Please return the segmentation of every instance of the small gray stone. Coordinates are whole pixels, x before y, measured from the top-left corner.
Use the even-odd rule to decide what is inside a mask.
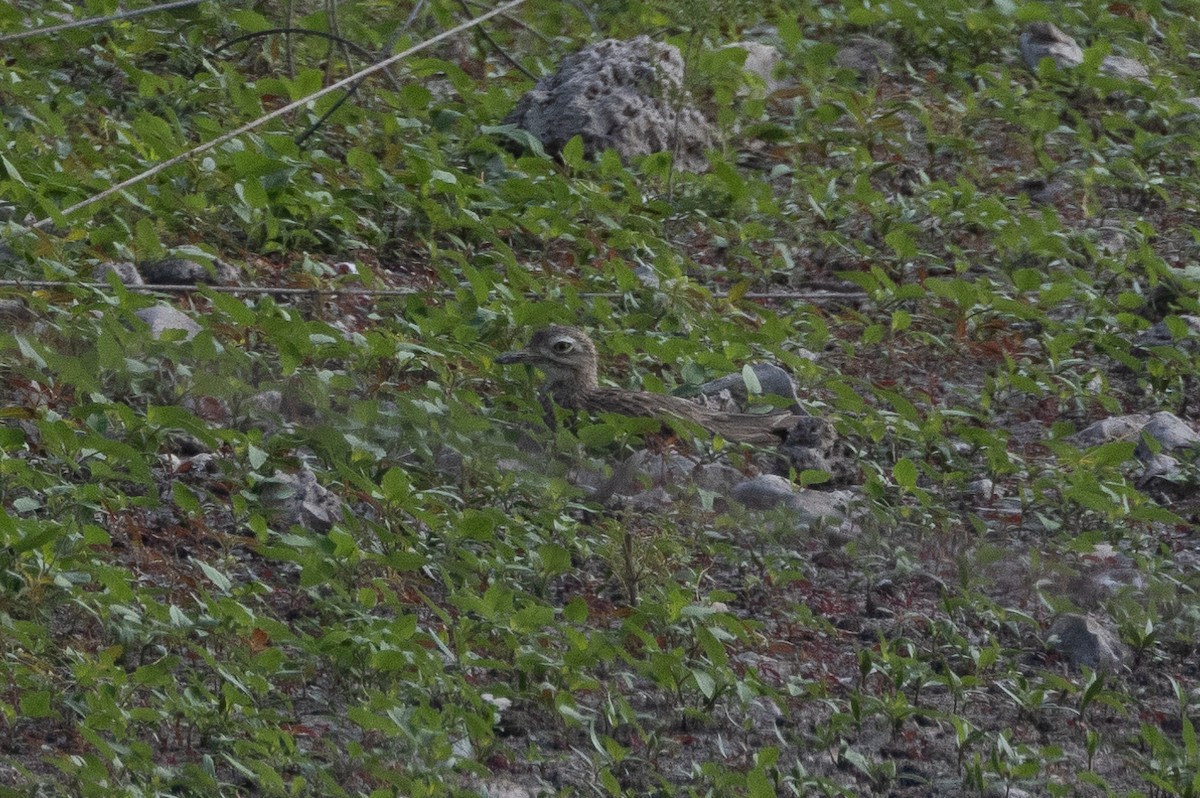
[[[1029,69],[1036,71],[1043,58],[1051,58],[1058,67],[1067,69],[1079,66],[1084,60],[1083,50],[1075,40],[1052,24],[1047,22],[1036,22],[1029,25],[1020,36],[1019,41],[1020,52]]]
[[[1055,205],[1068,196],[1073,188],[1070,179],[1060,176],[1049,179],[1033,178],[1022,180],[1019,184],[1020,191],[1028,196],[1031,202],[1040,205]]]
[[[138,286],[145,285],[142,277],[133,263],[125,261],[113,261],[96,264],[92,273],[93,280],[107,283],[109,274],[114,274],[121,283],[128,286]]]
[[[752,366],[752,370],[759,382],[762,394],[779,396],[798,402],[796,386],[791,376],[783,369],[771,363],[757,363]],[[698,389],[700,394],[708,396],[715,395],[727,390],[737,402],[744,403],[749,396],[742,373],[738,372],[701,384]]]
[[[768,510],[783,506],[789,506],[796,500],[797,487],[785,478],[775,475],[762,475],[742,482],[733,489],[732,498],[750,509],[761,510]]]
[[[890,42],[864,35],[854,37],[836,53],[834,60],[837,66],[855,71],[866,77],[875,76],[885,70],[893,63],[896,53],[895,48]]]
[[[625,494],[648,485],[667,488],[671,493],[679,493],[691,485],[722,496],[730,496],[735,486],[745,481],[745,475],[736,469],[723,463],[702,464],[695,460],[677,453],[660,454],[640,449],[614,470],[614,481],[607,486],[610,493]]]
[[[1097,249],[1101,254],[1116,255],[1128,250],[1128,237],[1121,229],[1110,227],[1101,227],[1096,229],[1094,234]]]
[[[1133,439],[1149,420],[1150,416],[1143,414],[1133,414],[1103,419],[1092,424],[1084,429],[1065,438],[1066,442],[1081,448],[1088,448],[1112,441]]]
[[[274,414],[278,414],[282,412],[283,402],[283,392],[277,389],[269,389],[256,394],[252,396],[247,400],[247,404],[256,411]]]
[[[766,95],[770,95],[784,86],[785,82],[776,77],[777,70],[782,60],[780,53],[774,46],[755,41],[742,41],[727,45],[721,49],[740,48],[746,52],[746,57],[743,63],[743,71],[756,77],[764,85]]]
[[[644,512],[651,512],[669,507],[673,504],[673,499],[662,486],[657,486],[649,490],[630,496],[619,497],[620,504],[629,509]]]
[[[1161,481],[1171,482],[1181,473],[1179,461],[1172,456],[1159,452],[1143,457],[1143,472],[1135,484],[1140,488],[1159,486]]]
[[[979,478],[967,484],[964,492],[966,496],[979,501],[990,502],[998,498],[1002,498],[1004,494],[1003,490],[996,485],[993,480],[986,478]]]
[[[177,257],[169,257],[140,264],[138,268],[145,282],[154,285],[193,285],[197,284],[218,285],[232,285],[237,283],[239,279],[238,271],[230,264],[215,258],[210,261],[206,261]]]
[[[615,486],[615,493],[626,493],[632,487],[643,485],[679,485],[689,481],[698,462],[675,452],[664,454],[655,453],[647,450],[639,450],[629,457],[619,468],[626,476],[620,485]]]
[[[1127,649],[1117,636],[1095,617],[1070,613],[1060,616],[1052,625],[1047,638],[1047,644],[1054,650],[1064,655],[1077,667],[1086,666],[1094,670],[1114,671],[1120,668],[1128,654]]]
[[[736,486],[745,480],[745,475],[737,469],[723,463],[708,463],[700,466],[693,474],[694,483],[699,488],[724,497],[729,497]]]
[[[1149,69],[1138,60],[1128,57],[1108,55],[1103,58],[1100,67],[1100,72],[1113,77],[1146,82],[1149,76]]]
[[[1147,445],[1144,436],[1148,435],[1156,441],[1163,452],[1200,445],[1200,435],[1185,422],[1170,412],[1163,411],[1154,414],[1139,431],[1143,437],[1138,446],[1136,453],[1139,458],[1146,459],[1152,455],[1151,447]]]
[[[991,784],[985,789],[983,798],[1033,798],[1032,794],[1027,791],[1013,786],[1007,782],[996,782]]]
[[[786,508],[794,513],[798,522],[809,524],[821,519],[843,520],[846,515],[846,507],[850,494],[845,491],[818,491],[798,488],[788,480],[776,475],[762,475],[745,481],[734,488],[731,497],[748,508],[758,510],[771,510],[779,508]]]
[[[1138,334],[1134,341],[1137,347],[1174,346],[1190,351],[1200,348],[1200,316],[1190,315],[1184,315],[1179,318],[1184,322],[1184,336],[1178,339],[1172,334],[1171,327],[1166,320],[1160,321]]]
[[[448,446],[443,445],[438,447],[434,457],[434,467],[437,473],[445,479],[458,483],[462,481],[464,472],[464,459],[461,453]]]
[[[284,526],[289,527],[298,524],[312,531],[324,533],[343,518],[341,503],[333,493],[321,485],[310,470],[303,469],[295,473],[275,472],[272,478],[264,483],[261,495],[264,501],[278,511]]]
[[[202,327],[192,319],[174,307],[167,305],[158,305],[136,311],[135,315],[148,325],[153,338],[160,339],[167,330],[181,330],[185,332],[184,340],[190,340],[201,331]]]
[[[33,318],[33,314],[24,303],[23,301],[15,299],[0,299],[0,319],[10,322],[19,322],[28,321]]]

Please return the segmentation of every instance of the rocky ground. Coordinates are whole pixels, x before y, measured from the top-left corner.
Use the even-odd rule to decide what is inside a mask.
[[[947,11],[910,3],[885,20],[828,9],[744,27],[741,45],[714,35],[693,53],[635,33],[564,51],[534,86],[483,41],[460,41],[404,76],[407,86],[329,126],[311,151],[281,136],[250,139],[128,206],[28,233],[48,194],[22,194],[37,173],[50,188],[102,168],[86,159],[91,117],[20,87],[56,59],[50,44],[12,56],[6,100],[30,111],[6,120],[26,178],[9,177],[7,268],[24,282],[4,299],[3,564],[0,784],[11,795],[1093,795],[1192,795],[1197,778],[1198,624],[1200,274],[1196,273],[1196,80],[1188,59],[1200,32],[1190,16],[1111,5],[1095,12]],[[191,56],[217,56],[184,35],[164,61],[138,54],[136,30],[123,30],[72,67],[78,107],[117,96],[112,118],[143,163],[171,140],[139,112],[205,131],[202,98],[248,115],[300,87],[270,47],[227,65],[244,73],[250,112]],[[692,425],[549,410],[535,398],[539,378],[494,361],[547,322],[584,325],[598,342],[604,384],[688,397],[723,412],[783,408],[807,417],[777,446],[730,446]],[[195,109],[158,104],[168,80],[196,96]],[[74,144],[46,149],[34,109]],[[535,34],[520,27],[504,44],[525,58]],[[534,9],[526,24],[547,29],[566,10]]]

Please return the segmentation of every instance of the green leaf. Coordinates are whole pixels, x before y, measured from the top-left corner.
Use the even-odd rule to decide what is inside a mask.
[[[1133,459],[1137,444],[1131,441],[1114,441],[1097,446],[1087,451],[1081,461],[1094,467],[1119,465]]]
[[[1027,268],[1023,268],[1015,271],[1012,277],[1014,284],[1020,291],[1025,292],[1034,291],[1038,290],[1041,286],[1044,273],[1039,270]]]
[[[566,573],[571,569],[571,554],[564,546],[553,543],[547,543],[538,547],[538,556],[544,572],[549,575],[554,575]]]
[[[26,188],[31,188],[8,158],[4,156],[0,156],[0,161],[8,178],[17,182]]]
[[[529,151],[538,158],[549,158],[541,141],[531,133],[515,125],[481,126],[480,131],[486,135],[499,135],[520,145],[522,149]]]
[[[21,694],[18,702],[21,714],[27,718],[45,718],[52,717],[56,714],[52,707],[50,691],[41,690],[39,691],[25,692]]]
[[[905,230],[897,228],[885,235],[884,240],[890,246],[900,259],[910,260],[916,257],[918,253],[917,247],[911,236]]]
[[[569,167],[573,169],[578,169],[585,166],[584,149],[582,138],[578,134],[569,140],[564,146],[561,153],[561,157],[564,163]]]
[[[207,563],[197,558],[192,558],[193,562],[197,564],[207,577],[221,592],[226,593],[230,591],[232,584],[228,577],[217,570]]]
[[[40,369],[47,370],[47,364],[41,355],[25,337],[20,335],[13,336],[18,344],[18,348],[22,355]]]
[[[777,793],[771,780],[763,767],[756,767],[747,773],[747,793],[750,798],[776,798]]]
[[[270,29],[275,26],[263,15],[253,11],[244,9],[230,9],[227,16],[230,21],[242,28],[249,33],[258,33]]]
[[[205,295],[218,311],[229,317],[231,321],[242,327],[253,327],[257,322],[257,317],[254,311],[245,304],[244,300],[225,292],[219,292],[209,289],[204,291]]]
[[[248,460],[253,470],[259,470],[266,463],[269,458],[269,453],[254,445],[249,445],[247,452]]]
[[[893,466],[893,475],[898,485],[911,490],[916,488],[919,472],[917,465],[908,458],[902,458]]]
[[[703,670],[696,669],[692,669],[691,674],[701,694],[707,699],[712,699],[716,694],[716,683],[712,676]]]
[[[199,516],[203,514],[201,503],[192,491],[184,484],[177,480],[172,483],[172,497],[176,505],[182,510],[190,515]]]
[[[745,385],[748,394],[754,396],[760,396],[763,391],[759,378],[751,365],[748,364],[742,367],[741,375]]]
[[[563,616],[567,621],[577,624],[582,624],[586,622],[589,616],[588,606],[586,600],[579,596],[574,596],[563,608]]]
[[[269,205],[269,198],[259,178],[250,178],[235,184],[234,189],[236,195],[246,206],[255,209],[266,209]]]
[[[520,610],[511,616],[510,625],[515,631],[528,632],[536,631],[552,624],[555,617],[555,610],[551,607],[539,605],[533,605]]]

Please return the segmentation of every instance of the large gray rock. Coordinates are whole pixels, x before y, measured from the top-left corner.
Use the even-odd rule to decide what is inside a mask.
[[[1055,621],[1049,631],[1047,642],[1052,649],[1064,655],[1077,667],[1086,666],[1094,670],[1114,671],[1121,668],[1129,651],[1114,633],[1094,617],[1076,614],[1064,614]]]
[[[549,151],[558,152],[572,137],[581,136],[588,155],[612,148],[624,161],[662,151],[675,151],[677,167],[694,172],[707,167],[705,152],[712,139],[708,123],[683,92],[684,63],[677,47],[653,41],[645,35],[629,40],[606,39],[565,58],[553,75],[542,78],[533,89],[524,95],[504,122],[517,125],[535,136]]]
[[[1036,22],[1029,25],[1020,36],[1019,41],[1020,52],[1029,69],[1036,70],[1043,58],[1049,58],[1055,62],[1058,67],[1067,69],[1079,66],[1084,60],[1083,50],[1075,40],[1052,24],[1047,22]]]

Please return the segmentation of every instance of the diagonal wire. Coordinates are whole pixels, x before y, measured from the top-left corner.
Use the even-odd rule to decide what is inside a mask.
[[[127,19],[159,11],[172,10],[197,5],[205,0],[175,0],[160,5],[117,13],[111,15],[87,18],[59,24],[0,36],[0,43],[18,40],[56,33],[66,30],[101,24],[109,22]]]
[[[319,98],[345,87],[367,75],[385,69],[392,64],[516,7],[522,4],[525,0],[512,0],[493,9],[434,36],[395,55],[376,63],[307,96],[282,107],[229,132],[160,163],[155,166],[60,211],[61,216],[65,217],[77,211],[95,204],[175,165],[185,162],[194,156],[238,137],[272,120],[305,106]],[[51,227],[55,218],[51,216],[34,223],[31,228],[44,229]]]

